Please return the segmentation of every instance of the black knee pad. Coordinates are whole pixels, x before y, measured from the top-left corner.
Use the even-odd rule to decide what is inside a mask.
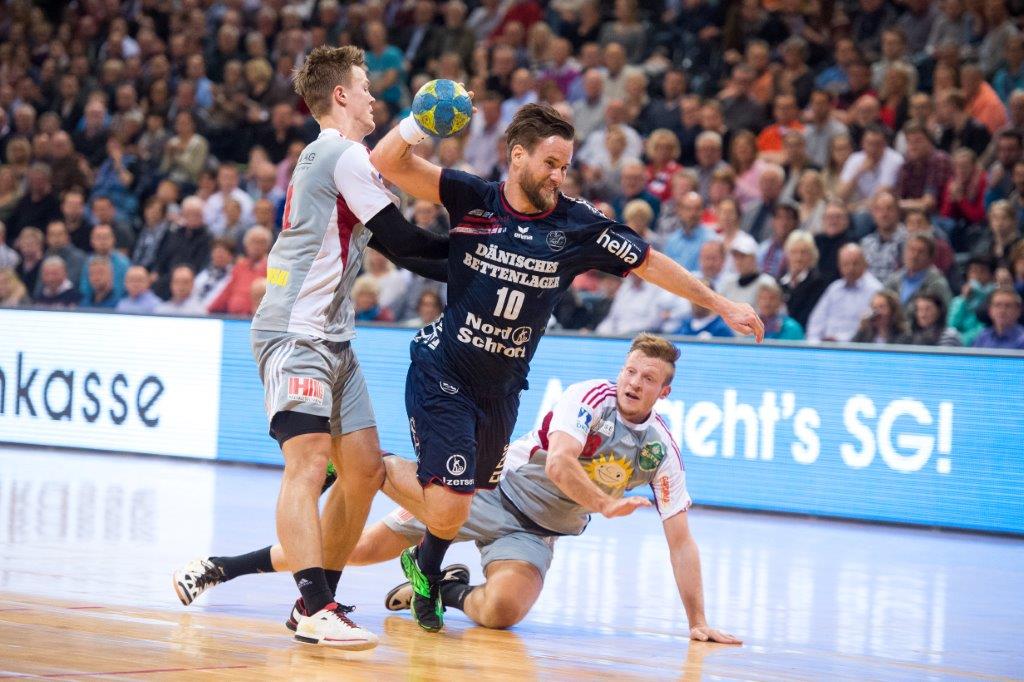
[[[271,421],[269,435],[276,440],[282,448],[285,442],[293,437],[310,433],[331,433],[330,423],[327,417],[292,411],[280,411],[275,414]]]

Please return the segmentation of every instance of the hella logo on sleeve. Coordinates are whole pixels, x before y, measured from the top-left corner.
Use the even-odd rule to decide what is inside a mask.
[[[619,258],[628,265],[633,265],[637,263],[639,259],[639,255],[630,242],[624,239],[614,238],[610,235],[607,228],[597,237],[597,243],[611,253]]]

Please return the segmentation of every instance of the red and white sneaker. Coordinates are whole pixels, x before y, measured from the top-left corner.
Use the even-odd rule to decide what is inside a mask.
[[[340,648],[352,651],[361,651],[371,649],[377,646],[378,642],[377,636],[354,623],[347,615],[355,608],[332,602],[314,614],[308,616],[300,598],[293,608],[292,613],[286,625],[295,632],[294,639],[304,643]]]

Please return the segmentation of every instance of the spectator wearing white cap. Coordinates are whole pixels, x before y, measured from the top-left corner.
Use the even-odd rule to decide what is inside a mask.
[[[722,295],[733,301],[747,303],[753,306],[756,302],[758,289],[762,285],[775,283],[774,277],[760,271],[758,263],[758,244],[748,233],[740,232],[733,240],[729,247],[735,265],[736,273],[725,279],[719,290]]]

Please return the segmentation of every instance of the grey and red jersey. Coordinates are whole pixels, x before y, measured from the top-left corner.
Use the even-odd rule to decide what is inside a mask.
[[[578,460],[592,482],[612,497],[621,497],[625,491],[645,485],[652,487],[656,506],[663,520],[689,508],[691,501],[686,487],[685,472],[679,448],[663,418],[653,412],[644,423],[632,424],[625,420],[617,409],[616,384],[603,380],[592,380],[571,385],[544,418],[540,427],[510,444],[499,489],[517,508],[539,526],[559,534],[576,535],[582,533],[589,521],[590,515],[585,509],[562,492],[545,473],[546,455],[550,433],[557,431],[566,433],[584,446]]]
[[[326,129],[302,151],[292,175],[285,201],[282,231],[268,258],[267,291],[252,322],[252,329],[301,334],[333,341],[346,341],[354,336],[354,309],[349,293],[360,268],[363,251],[371,236],[364,225],[389,203],[398,201],[386,188],[380,175],[370,163],[368,150],[362,143],[345,138],[337,129]]]

